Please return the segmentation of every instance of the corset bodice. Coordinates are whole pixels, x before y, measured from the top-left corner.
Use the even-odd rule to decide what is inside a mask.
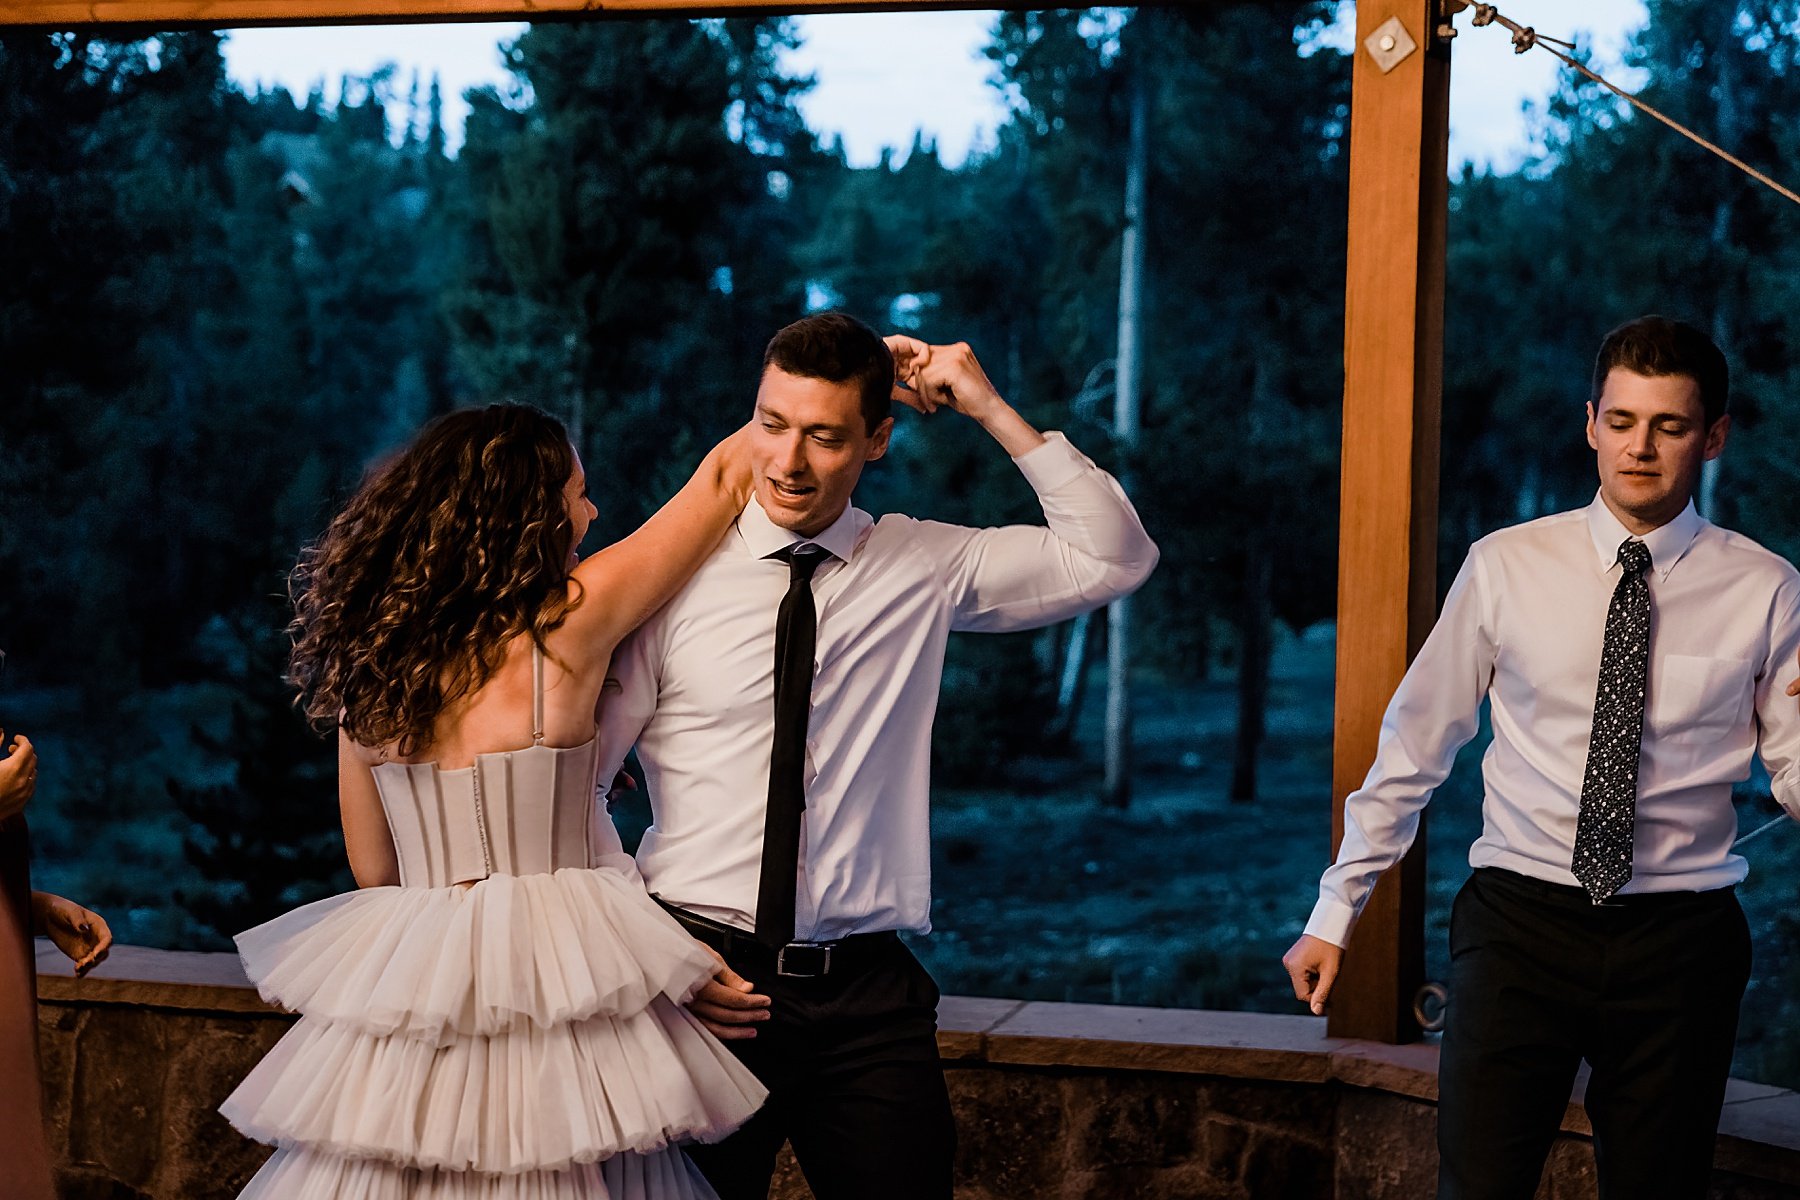
[[[532,747],[478,755],[471,767],[446,770],[434,764],[380,764],[373,771],[398,856],[402,887],[441,887],[495,875],[529,875],[589,866],[589,827],[594,811],[598,744],[592,741],[575,748]]]

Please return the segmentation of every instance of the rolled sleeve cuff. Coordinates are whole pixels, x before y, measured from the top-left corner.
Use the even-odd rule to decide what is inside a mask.
[[[1053,490],[1097,468],[1089,458],[1074,448],[1061,432],[1048,431],[1044,433],[1045,442],[1013,460],[1033,489],[1040,494]]]
[[[1303,932],[1308,935],[1342,948],[1346,946],[1357,915],[1353,908],[1331,897],[1321,896],[1311,914]]]

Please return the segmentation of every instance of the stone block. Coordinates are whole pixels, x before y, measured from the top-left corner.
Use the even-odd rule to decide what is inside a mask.
[[[1329,1147],[1304,1138],[1289,1136],[1271,1126],[1252,1129],[1246,1155],[1243,1181],[1247,1195],[1255,1200],[1312,1200],[1332,1197],[1334,1165]]]
[[[1240,1184],[1212,1179],[1202,1171],[1190,1167],[1158,1168],[1143,1166],[1122,1166],[1090,1171],[1073,1172],[1057,1196],[1061,1200],[1260,1200]]]
[[[958,1125],[957,1187],[984,1188],[996,1197],[1047,1197],[1057,1195],[1067,1167],[1068,1113],[1063,1088],[1067,1073],[1022,1069],[966,1069],[953,1066],[946,1073]]]
[[[1199,1165],[1208,1178],[1227,1183],[1242,1180],[1245,1154],[1250,1138],[1250,1128],[1232,1120],[1210,1116],[1203,1121],[1200,1131],[1200,1152]]]
[[[778,1156],[770,1191],[770,1200],[814,1200],[814,1195],[804,1178],[790,1146],[784,1144]]]
[[[1323,1019],[1272,1015],[1034,1002],[1025,1004],[988,1030],[987,1056],[991,1061],[1041,1066],[1060,1065],[1110,1070],[1176,1072],[1249,1079],[1320,1083],[1331,1077],[1330,1052],[1347,1044],[1325,1036]]]
[[[1157,1074],[1130,1075],[1085,1073],[1071,1077],[1064,1085],[1067,1107],[1070,1166],[1096,1170],[1124,1166],[1166,1167],[1190,1162],[1198,1156],[1199,1130],[1207,1110],[1205,1082],[1192,1076]]]
[[[1715,1165],[1724,1172],[1787,1184],[1800,1191],[1800,1094],[1732,1080],[1729,1084],[1722,1114]]]
[[[38,1043],[44,1114],[52,1162],[67,1159],[76,1051],[77,1030],[80,1022],[80,1009],[64,1006],[41,1005],[38,1010]]]
[[[1792,1186],[1779,1182],[1742,1177],[1726,1173],[1716,1176],[1707,1200],[1794,1200],[1796,1192]]]
[[[142,1191],[114,1178],[97,1168],[81,1167],[70,1167],[57,1170],[56,1186],[59,1200],[161,1200],[150,1192]]]
[[[98,1175],[138,1188],[148,1188],[161,1152],[161,1131],[168,1034],[176,1025],[154,1010],[113,1006],[95,1006],[84,1015],[77,1030],[69,1124],[68,1152],[71,1166],[99,1168]]]
[[[157,1177],[157,1193],[192,1200],[233,1200],[271,1151],[236,1132],[217,1111],[219,1105],[289,1026],[286,1020],[218,1016],[182,1022],[180,1034],[169,1036],[165,1099],[162,1118],[165,1158]]]
[[[1552,1145],[1537,1194],[1537,1200],[1597,1200],[1598,1194],[1596,1166],[1591,1142],[1585,1138],[1560,1136]]]
[[[1246,1124],[1278,1128],[1290,1135],[1325,1144],[1332,1136],[1340,1088],[1232,1079],[1212,1081],[1209,1087],[1210,1111],[1215,1115],[1233,1118]]]
[[[1345,1043],[1330,1055],[1332,1077],[1343,1083],[1362,1088],[1372,1088],[1434,1102],[1437,1096],[1440,1043],[1434,1036],[1422,1041],[1398,1045],[1362,1042]]]
[[[1435,1195],[1438,1163],[1435,1106],[1405,1097],[1360,1089],[1345,1089],[1340,1100],[1335,1134],[1336,1200],[1408,1200]]]

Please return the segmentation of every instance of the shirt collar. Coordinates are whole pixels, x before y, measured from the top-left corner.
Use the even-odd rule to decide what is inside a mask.
[[[849,562],[868,517],[852,505],[847,505],[843,513],[829,526],[815,536],[805,537],[775,524],[753,495],[738,520],[737,529],[750,555],[756,558],[766,558],[792,545],[805,542],[820,546],[840,561]]]
[[[1676,564],[1685,554],[1707,523],[1691,500],[1679,515],[1663,525],[1638,538],[1650,552],[1654,572],[1665,580]],[[1603,573],[1616,566],[1620,544],[1634,536],[1621,523],[1598,492],[1587,510],[1587,524]]]

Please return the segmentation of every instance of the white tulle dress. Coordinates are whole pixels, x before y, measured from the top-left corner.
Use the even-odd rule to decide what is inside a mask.
[[[717,1140],[748,1118],[767,1096],[764,1087],[680,1005],[712,974],[713,959],[650,899],[608,820],[594,818],[597,744],[568,749],[543,746],[540,731],[529,749],[480,755],[473,767],[446,771],[431,764],[382,764],[374,773],[399,858],[401,885],[365,889],[306,905],[236,937],[249,976],[264,997],[302,1017],[220,1107],[234,1127],[278,1149],[240,1195],[261,1200],[716,1200],[678,1146],[680,1139]],[[537,719],[541,731],[541,662],[534,661]]]

